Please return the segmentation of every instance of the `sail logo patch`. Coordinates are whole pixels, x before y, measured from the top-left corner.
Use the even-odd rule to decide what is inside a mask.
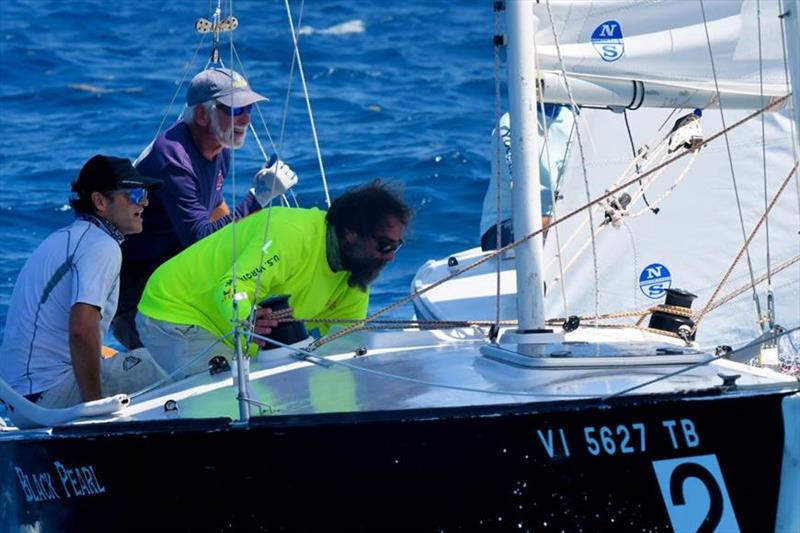
[[[647,298],[654,299],[660,299],[665,295],[665,291],[671,287],[672,280],[670,271],[665,265],[658,263],[653,263],[645,267],[640,274],[639,279],[639,286],[641,291]]]
[[[591,38],[592,44],[595,49],[603,60],[607,62],[613,62],[619,60],[624,54],[624,43],[623,34],[620,23],[614,20],[608,20],[597,26],[592,33]]]
[[[739,532],[740,530],[718,461],[714,454],[705,455],[666,460],[653,461],[653,466],[661,493],[674,531],[714,531]]]

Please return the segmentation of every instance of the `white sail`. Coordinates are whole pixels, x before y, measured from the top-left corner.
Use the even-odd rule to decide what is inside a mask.
[[[590,316],[641,310],[663,302],[665,287],[681,288],[698,295],[693,311],[700,313],[716,290],[717,296],[698,326],[697,339],[701,345],[739,344],[753,339],[774,323],[788,328],[800,326],[800,186],[795,175],[769,215],[722,288],[719,284],[797,159],[792,144],[791,104],[785,101],[780,111],[764,114],[764,136],[760,116],[729,132],[731,160],[723,137],[626,191],[634,199],[625,212],[608,217],[616,224],[607,223],[603,206],[592,210],[596,237],[597,271],[585,212],[549,231],[544,250],[545,315],[549,318],[571,315]],[[761,2],[759,17],[756,1],[696,2],[563,2],[554,0],[532,7],[541,24],[536,34],[540,65],[551,72],[543,74],[546,101],[562,70],[549,22],[551,12],[570,86],[578,103],[641,108],[627,112],[630,135],[622,113],[583,107],[578,121],[585,151],[586,179],[577,142],[572,142],[559,188],[556,217],[565,215],[636,175],[634,151],[649,145],[647,159],[638,162],[642,172],[668,157],[666,138],[678,118],[692,113],[694,90],[705,111],[699,123],[706,138],[724,129],[719,102],[728,127],[767,103],[790,92],[777,2]],[[418,309],[423,316],[494,319],[494,266],[424,296]],[[602,82],[632,88],[632,82],[673,88],[683,102],[661,95],[663,109],[652,109],[644,97],[634,106],[612,90],[602,94]],[[500,317],[513,320],[514,261],[507,257],[502,263]],[[423,288],[438,267],[433,263],[418,276],[416,288]],[[475,260],[478,252],[465,252],[456,259],[465,264]],[[616,25],[607,39],[596,38],[609,25]],[[568,103],[565,86],[557,101]],[[631,324],[635,318],[623,318],[613,322]],[[595,86],[583,92],[582,81]],[[770,308],[769,295],[774,294],[774,309]],[[591,95],[601,97],[596,101],[585,101]],[[475,304],[464,306],[465,297]]]
[[[563,71],[559,53],[565,71],[585,83],[594,80],[603,83],[634,80],[652,85],[655,92],[670,92],[670,88],[712,91],[718,86],[724,100],[730,94],[729,109],[742,94],[775,96],[785,94],[786,80],[778,1],[741,1],[685,2],[612,0],[601,2],[553,1],[536,5],[533,9],[542,22],[536,35],[539,64],[553,89],[560,85],[552,79]],[[581,102],[581,87],[576,84],[576,103],[597,104],[593,101]],[[559,35],[557,49],[552,27]],[[548,101],[556,101],[556,96],[549,97],[546,89],[545,96]],[[698,107],[697,102],[688,102],[685,107]],[[713,52],[713,68],[708,48]],[[679,91],[671,98],[678,99]],[[552,15],[553,28],[549,23]]]
[[[668,168],[650,184],[648,179],[627,189],[634,201],[627,208],[627,214],[642,213],[636,217],[622,216],[618,229],[605,222],[605,209],[597,207],[592,216],[597,230],[598,293],[600,314],[640,309],[663,302],[663,288],[681,288],[698,295],[694,308],[696,312],[703,308],[743,245],[743,233],[749,235],[765,211],[765,186],[767,202],[771,200],[795,163],[791,134],[791,119],[779,113],[764,114],[765,137],[762,143],[761,119],[750,121],[729,133],[733,169],[739,193],[737,201],[728,154],[723,137],[699,151],[690,166],[691,154]],[[556,258],[556,239],[549,237],[545,245],[546,311],[547,316],[594,315],[595,278],[589,229],[584,213],[558,225],[567,309],[563,305],[561,276]],[[636,174],[633,170],[623,181],[617,181],[633,158],[623,115],[604,110],[583,110],[585,156],[591,197],[595,198]],[[800,256],[800,216],[796,175],[773,207],[769,217],[769,259],[767,255],[767,226],[763,225],[749,247],[754,279]],[[761,334],[751,290],[746,291],[702,320],[696,337],[701,344],[736,344]],[[775,295],[775,322],[787,327],[800,325],[800,260],[770,277]],[[638,148],[647,143],[654,153],[656,145],[671,128],[679,113],[671,116],[668,110],[643,110],[628,113],[634,145]],[[557,211],[559,217],[587,202],[579,152],[573,150],[568,161]],[[738,263],[719,297],[729,295],[752,281],[746,255]],[[706,137],[722,129],[719,111],[707,111],[700,122]],[[763,316],[767,310],[767,280],[756,286]],[[729,126],[748,113],[733,110],[724,114]],[[661,200],[657,214],[647,208],[646,199],[651,205]],[[744,231],[740,222],[737,203],[741,204]],[[761,154],[765,146],[766,166]],[[645,197],[637,196],[646,187]]]

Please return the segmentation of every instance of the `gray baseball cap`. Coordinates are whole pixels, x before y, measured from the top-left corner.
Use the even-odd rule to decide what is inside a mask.
[[[235,71],[223,68],[215,68],[202,71],[195,76],[190,83],[186,96],[186,102],[189,107],[212,100],[217,100],[228,107],[243,107],[259,101],[269,100],[267,98],[251,90],[247,80]]]

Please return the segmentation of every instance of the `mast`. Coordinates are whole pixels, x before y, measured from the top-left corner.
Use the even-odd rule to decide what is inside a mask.
[[[509,99],[511,123],[511,148],[514,174],[512,196],[514,234],[516,239],[542,229],[539,166],[539,150],[536,109],[536,59],[534,47],[536,24],[531,2],[524,0],[508,0],[506,7],[506,17]],[[517,308],[519,325],[518,334],[542,332],[545,326],[543,294],[542,255],[543,238],[540,234],[516,247]]]

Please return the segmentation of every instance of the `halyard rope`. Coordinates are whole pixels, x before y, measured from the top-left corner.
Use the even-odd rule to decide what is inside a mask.
[[[719,108],[721,122],[724,132],[726,124],[722,99],[720,93],[718,79],[713,55],[704,5],[704,1],[700,0],[700,6],[703,19],[703,23],[708,49],[715,89],[716,100]],[[732,157],[730,143],[727,133],[724,136],[733,187],[735,196],[741,231],[743,241],[746,239],[744,217],[743,216],[740,195],[733,162]],[[753,267],[748,247],[746,245],[744,249],[746,253],[749,274],[753,285],[753,292],[752,296],[758,320],[762,319],[761,307],[757,292],[755,289]]]
[[[578,108],[573,96],[564,64],[557,33],[553,22],[553,18],[549,0],[546,1],[546,7],[551,27],[562,76],[572,109],[576,113],[575,118],[575,122],[576,126],[575,131],[577,139],[586,196],[586,201],[590,202],[591,198],[583,144],[578,121],[578,115],[576,111]],[[595,315],[599,314],[599,294],[600,290],[599,285],[599,269],[597,260],[596,237],[594,223],[589,212],[588,218],[589,220],[592,249],[593,268],[595,289],[594,296],[594,309]]]
[[[718,284],[702,311],[697,316],[696,323],[692,330],[692,334],[696,329],[701,319],[708,313],[718,294],[727,281],[734,268],[740,259],[747,251],[750,243],[763,223],[767,218],[771,210],[789,183],[790,180],[797,170],[799,163],[795,163],[783,182],[781,186],[772,199],[767,208],[743,244],[740,250]],[[755,292],[755,278],[751,275],[751,282]]]

